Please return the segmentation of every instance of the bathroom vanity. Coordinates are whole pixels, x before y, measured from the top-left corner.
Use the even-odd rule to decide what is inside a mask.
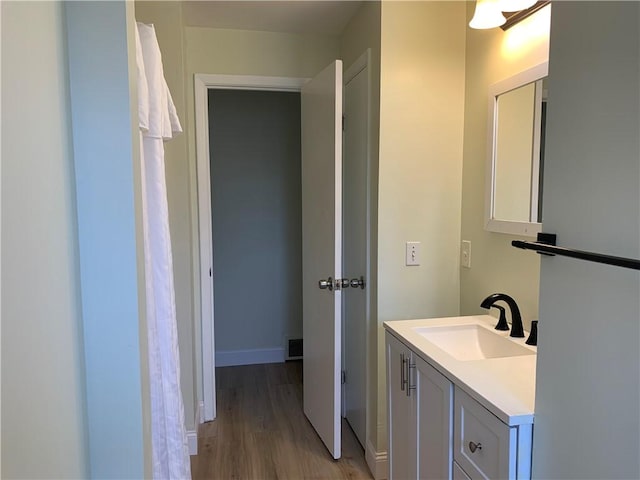
[[[525,339],[510,338],[508,333],[494,330],[496,319],[490,316],[468,316],[418,320],[404,320],[385,322],[387,375],[389,480],[437,478],[442,479],[531,479],[531,456],[534,410],[536,348],[525,344]]]

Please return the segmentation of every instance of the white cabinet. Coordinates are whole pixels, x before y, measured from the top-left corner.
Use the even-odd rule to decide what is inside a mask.
[[[460,388],[455,387],[454,452],[454,459],[471,479],[531,479],[532,425],[528,424],[510,427],[501,421]]]
[[[387,375],[387,390],[388,436],[389,480],[401,480],[416,478],[417,474],[416,414],[415,395],[411,395],[408,376],[410,369],[411,351],[399,341],[387,333],[386,351]]]
[[[460,389],[455,388],[455,420],[454,453],[455,460],[471,478],[503,479],[510,478],[516,478],[516,455],[517,427],[509,427],[502,422]]]
[[[453,419],[452,411],[453,391],[453,384],[435,369],[421,358],[412,353],[415,365],[417,416],[418,441],[417,445],[418,479],[442,479],[451,478],[452,461],[451,448],[451,435]]]
[[[388,392],[389,446],[389,480],[424,479],[442,479],[451,478],[452,464],[452,451],[451,447],[453,384],[388,332],[386,338]]]
[[[397,338],[387,331],[386,336],[387,375],[389,480],[426,479],[451,479],[455,480],[476,479],[531,479],[531,465],[532,425],[508,426]]]
[[[453,465],[453,480],[470,480],[470,478],[454,460]]]

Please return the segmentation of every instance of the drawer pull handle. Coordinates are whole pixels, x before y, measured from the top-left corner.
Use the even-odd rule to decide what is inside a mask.
[[[477,449],[478,450],[482,450],[482,446],[481,443],[475,443],[471,441],[469,443],[469,451],[470,449],[471,453],[475,453]]]

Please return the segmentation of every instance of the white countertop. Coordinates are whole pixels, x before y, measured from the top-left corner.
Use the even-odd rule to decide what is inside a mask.
[[[415,327],[478,324],[508,338],[509,332],[500,332],[493,330],[497,322],[497,318],[487,315],[477,316],[453,317],[411,320],[400,320],[383,322],[385,329],[408,346],[423,359],[475,399],[507,425],[513,426],[533,423],[534,417],[536,362],[537,355],[528,355],[467,361],[457,360],[413,330]],[[525,332],[525,338],[511,340],[536,352],[536,348],[524,344],[529,332]]]

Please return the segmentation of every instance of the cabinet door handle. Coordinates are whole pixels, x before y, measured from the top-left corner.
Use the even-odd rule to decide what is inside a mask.
[[[476,443],[472,441],[470,441],[468,447],[469,445],[469,451],[470,449],[471,453],[475,453],[477,449],[478,450],[482,450],[482,446],[481,443]]]
[[[411,394],[411,390],[415,390],[416,389],[416,385],[411,385],[411,369],[415,369],[416,365],[410,363],[409,359],[407,359],[406,362],[407,363],[406,370],[407,385],[406,394],[409,397]]]
[[[401,361],[400,365],[401,373],[400,377],[401,381],[401,390],[404,391],[405,389],[405,357],[404,352],[400,354]]]

